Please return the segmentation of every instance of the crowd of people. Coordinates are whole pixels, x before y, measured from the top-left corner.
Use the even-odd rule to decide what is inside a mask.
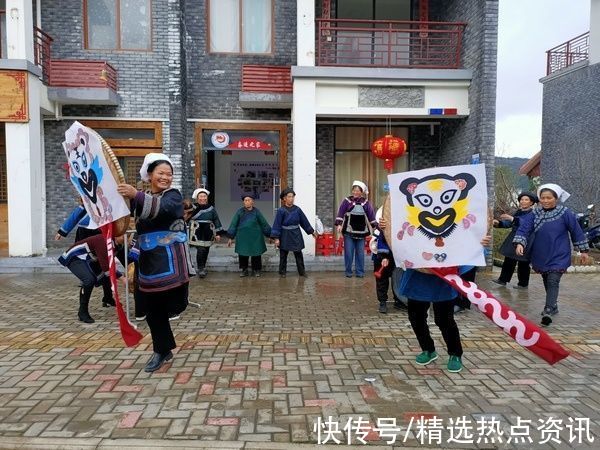
[[[279,250],[279,277],[286,277],[289,252],[293,252],[299,277],[307,276],[303,256],[304,242],[302,231],[316,238],[317,234],[301,208],[295,205],[295,191],[289,187],[280,193],[281,205],[271,226],[255,205],[253,195],[242,195],[243,205],[237,210],[227,230],[223,227],[215,207],[209,203],[210,192],[202,187],[195,190],[191,200],[185,200],[179,190],[173,188],[173,164],[166,155],[153,153],[146,156],[140,172],[141,179],[151,186],[146,193],[129,184],[120,184],[117,191],[129,201],[137,232],[134,248],[121,245],[118,256],[128,252],[135,265],[135,316],[148,322],[154,351],[145,368],[147,372],[155,371],[172,358],[176,342],[169,322],[187,308],[190,277],[196,274],[201,278],[206,278],[209,251],[214,242],[227,238],[228,246],[235,244],[241,277],[260,277],[262,272],[262,256],[267,250],[265,240],[269,239]],[[505,213],[493,222],[494,226],[513,228],[500,249],[505,258],[499,278],[493,282],[506,287],[517,267],[518,289],[525,289],[529,286],[530,268],[541,274],[546,293],[546,301],[542,313],[542,325],[549,325],[558,311],[559,280],[571,263],[571,245],[587,259],[588,245],[574,213],[561,204],[569,195],[554,183],[540,186],[537,194],[526,192],[519,194],[519,209],[511,215]],[[380,313],[387,314],[388,293],[393,282],[394,308],[407,310],[408,318],[422,351],[416,358],[416,364],[426,365],[439,358],[427,324],[428,311],[432,306],[435,324],[439,327],[449,355],[447,367],[451,373],[462,370],[462,348],[459,330],[453,314],[470,305],[453,288],[425,269],[405,269],[398,278],[392,252],[381,231],[373,258],[376,281],[376,292]],[[100,284],[104,287],[103,306],[115,305],[108,279],[108,261],[105,242],[96,230],[87,230],[85,209],[79,205],[56,234],[60,240],[76,228],[76,242],[59,259],[81,282],[78,319],[86,323],[94,323],[88,308],[92,289]],[[343,236],[345,276],[363,278],[365,274],[365,238],[389,225],[375,211],[368,199],[368,186],[357,179],[352,184],[350,194],[341,201],[335,221],[336,231]],[[459,272],[464,279],[473,281],[476,269],[472,267],[460,267]],[[491,236],[485,236],[481,242],[482,248],[491,245]],[[196,248],[196,268],[192,264],[190,248]]]

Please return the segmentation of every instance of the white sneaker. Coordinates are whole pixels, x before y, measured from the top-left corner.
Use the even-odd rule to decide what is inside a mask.
[[[142,321],[146,320],[146,316],[145,315],[143,316],[138,316],[140,317],[136,316],[135,319],[137,321]]]
[[[178,319],[180,318],[180,314],[176,314],[172,316],[169,316],[169,321],[179,320]]]

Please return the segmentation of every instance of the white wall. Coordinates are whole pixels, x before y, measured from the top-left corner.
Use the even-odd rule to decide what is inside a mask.
[[[589,63],[592,64],[600,63],[600,0],[591,0],[590,25],[590,38],[589,59]]]

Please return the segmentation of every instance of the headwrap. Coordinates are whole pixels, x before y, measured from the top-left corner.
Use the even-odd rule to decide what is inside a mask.
[[[368,193],[368,189],[367,185],[363,182],[358,180],[354,180],[352,184],[352,187],[357,186],[361,189],[364,195],[367,195]]]
[[[518,201],[520,201],[522,197],[527,197],[535,204],[536,202],[537,204],[539,200],[537,196],[533,193],[525,191],[522,191],[518,196]]]
[[[296,194],[294,190],[288,187],[282,190],[279,197],[282,201],[289,193],[291,193],[295,196]]]
[[[210,195],[210,191],[204,188],[197,188],[193,193],[192,197],[194,201],[197,201],[197,197],[200,193],[204,193],[208,196]]]
[[[243,194],[241,195],[241,199],[242,201],[246,198],[248,197],[254,200],[256,200],[256,198],[255,194],[251,193],[246,193],[248,194]]]
[[[539,187],[537,192],[539,197],[542,190],[547,189],[553,191],[556,195],[558,199],[558,201],[563,202],[565,202],[570,196],[570,194],[564,190],[558,185],[553,183],[547,183],[549,184],[544,184]]]
[[[168,163],[173,169],[173,163],[167,155],[160,153],[148,153],[145,157],[139,173],[142,180],[149,183],[150,179],[148,171],[148,167],[153,163],[159,161],[164,161]]]

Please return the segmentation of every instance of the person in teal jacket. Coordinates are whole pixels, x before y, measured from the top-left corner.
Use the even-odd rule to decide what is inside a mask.
[[[271,233],[271,228],[261,212],[254,205],[254,197],[250,195],[244,195],[242,198],[244,206],[239,209],[234,216],[227,232],[229,239],[228,246],[232,245],[235,238],[235,251],[238,255],[241,272],[240,277],[246,277],[250,274],[248,270],[249,264],[251,258],[252,276],[261,277],[262,263],[261,255],[267,251],[264,237],[270,237]]]

